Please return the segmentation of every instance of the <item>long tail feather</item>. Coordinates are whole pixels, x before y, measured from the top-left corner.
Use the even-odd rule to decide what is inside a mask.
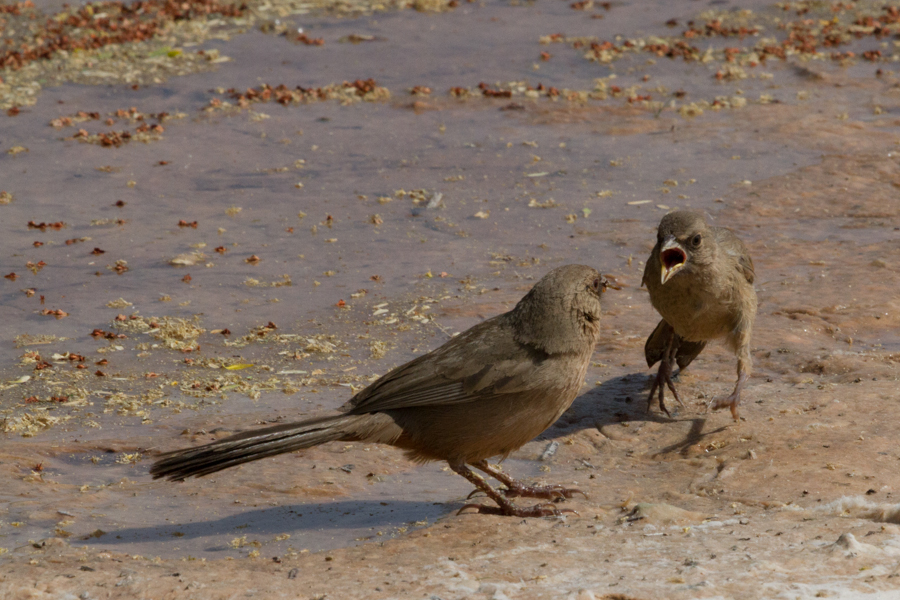
[[[257,430],[245,432],[202,446],[165,453],[151,466],[150,473],[154,479],[165,477],[171,480],[182,480],[188,477],[200,477],[228,468],[267,457],[312,447],[324,443],[341,439],[355,422],[366,417],[351,415],[339,415],[294,423],[284,424]]]

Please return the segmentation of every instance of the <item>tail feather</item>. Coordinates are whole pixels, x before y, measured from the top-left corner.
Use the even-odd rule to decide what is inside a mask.
[[[312,447],[324,443],[342,439],[355,422],[366,416],[338,415],[245,432],[202,446],[165,453],[151,466],[150,473],[154,479],[165,477],[170,480],[182,480],[188,477],[199,477],[255,460]]]
[[[672,327],[665,320],[661,320],[645,342],[645,356],[648,366],[651,367],[663,358],[670,336],[674,333]],[[690,342],[675,333],[676,354],[675,358],[680,369],[684,369],[699,355],[706,345],[707,341]]]

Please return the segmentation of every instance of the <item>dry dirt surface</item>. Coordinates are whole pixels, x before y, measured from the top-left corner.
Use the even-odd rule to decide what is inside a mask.
[[[110,2],[71,6],[47,0],[0,4],[0,271],[0,598],[41,599],[427,598],[432,600],[481,599],[899,598],[900,594],[900,266],[900,5],[895,2],[465,2]],[[605,294],[603,333],[582,392],[556,424],[501,465],[522,479],[577,487],[587,495],[561,501],[562,516],[526,520],[462,512],[470,486],[442,464],[412,465],[393,447],[335,443],[181,483],[150,480],[148,466],[159,452],[206,442],[251,427],[329,413],[373,379],[489,316],[508,310],[550,267],[575,262],[594,265],[623,288]],[[754,365],[738,422],[705,406],[734,385],[735,359],[714,343],[676,381],[686,405],[668,417],[646,401],[652,375],[643,360],[643,342],[659,320],[639,282],[660,217],[676,207],[703,211],[746,241],[756,266],[759,309],[752,345]]]

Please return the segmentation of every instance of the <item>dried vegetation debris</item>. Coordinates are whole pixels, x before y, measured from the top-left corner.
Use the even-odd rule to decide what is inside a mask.
[[[19,388],[25,399],[4,406],[0,429],[32,436],[53,426],[76,417],[77,410],[61,417],[48,414],[48,409],[86,407],[89,395],[101,398],[102,413],[124,417],[139,417],[142,424],[152,423],[154,409],[167,409],[176,413],[186,409],[197,409],[214,398],[227,399],[228,394],[242,394],[254,400],[268,392],[297,393],[304,387],[341,386],[356,390],[370,379],[365,376],[351,373],[355,368],[345,368],[341,365],[327,371],[322,369],[303,370],[287,369],[274,373],[275,369],[257,360],[250,364],[244,357],[218,358],[200,357],[186,358],[179,362],[191,370],[116,374],[114,389],[109,391],[108,373],[98,371],[95,378],[84,365],[85,356],[69,353],[52,355],[52,365],[34,350],[22,354],[21,365],[43,372],[42,377],[24,376],[2,385],[0,389]],[[144,317],[119,315],[114,324],[130,333],[143,333],[160,340],[163,344],[137,343],[134,347],[146,358],[152,349],[163,348],[181,352],[199,351],[196,339],[204,330],[191,321],[174,317]],[[315,355],[327,361],[349,357],[346,343],[331,335],[275,334],[276,325],[269,323],[254,329],[234,343],[225,342],[227,346],[238,347],[262,341],[299,346],[302,350],[290,349],[278,352],[283,358],[277,361],[294,361]],[[81,424],[93,427],[101,426],[91,419],[92,412],[79,415]],[[174,389],[182,398],[199,398],[202,402],[193,404],[170,397]],[[108,333],[116,344],[125,334]],[[101,359],[96,365],[112,368],[109,360]],[[53,369],[67,364],[76,365],[73,369]],[[115,345],[116,350],[125,350],[124,346]],[[252,368],[252,374],[243,373]]]
[[[252,278],[248,278],[244,280],[243,284],[248,287],[279,287],[292,286],[292,280],[289,274],[283,274],[281,280],[277,280],[269,282],[262,281]]]
[[[99,2],[53,15],[42,22],[40,14],[29,1],[13,5],[3,18],[22,20],[11,24],[22,42],[0,55],[5,76],[0,83],[0,107],[9,109],[33,103],[41,81],[51,85],[60,81],[136,83],[161,80],[168,75],[195,72],[223,60],[215,50],[188,53],[175,46],[198,43],[216,37],[225,38],[260,20],[279,23],[270,29],[286,34],[286,25],[277,19],[312,12],[345,15],[409,8],[435,12],[455,7],[455,0],[375,2],[279,2],[221,3],[216,0],[192,0],[180,4],[170,0],[139,0],[130,4],[119,2]],[[837,48],[868,36],[879,39],[900,33],[900,9],[871,2],[822,4],[801,2],[779,4],[785,14],[796,13],[797,19],[759,15],[750,11],[705,11],[678,36],[637,38],[614,42],[588,37],[568,37],[560,33],[540,37],[540,44],[567,43],[593,61],[610,64],[628,54],[643,53],[688,61],[725,63],[715,76],[722,81],[746,76],[742,69],[762,65],[770,58],[782,60],[796,56],[803,60],[828,58],[840,62],[857,58],[875,62],[898,59],[896,54],[877,48],[858,53]],[[370,79],[310,88],[265,85],[242,92],[230,91],[240,108],[271,99],[286,105],[334,99],[344,103],[387,100],[391,94]],[[475,90],[465,87],[451,87],[450,96],[463,99],[475,97],[507,99],[517,95],[583,102],[619,96],[617,90],[562,90],[541,84],[496,86],[481,82]],[[93,134],[78,133],[75,138],[113,148],[134,139],[151,142],[160,132],[151,131],[115,131]],[[707,108],[740,108],[745,99],[715,98],[681,112],[685,116],[697,115]],[[700,39],[743,40],[749,36],[757,40],[752,46],[699,49],[694,43]],[[649,102],[648,109],[660,110],[653,90],[637,93],[637,86],[621,94],[630,102]],[[230,104],[214,98],[205,110],[226,109]],[[774,37],[762,36],[774,30]]]
[[[137,315],[132,315],[121,320],[117,319],[113,322],[114,327],[121,331],[132,333],[147,334],[160,341],[167,348],[184,352],[190,352],[198,349],[199,345],[196,340],[206,330],[199,327],[199,317],[195,317],[191,320],[178,317],[144,317]]]
[[[897,43],[887,50],[882,38],[900,35],[900,8],[872,1],[848,3],[797,2],[776,5],[783,10],[758,13],[748,10],[704,11],[677,36],[602,40],[595,37],[576,37],[558,33],[540,36],[540,45],[566,44],[583,53],[586,60],[608,65],[626,57],[650,54],[656,57],[718,65],[712,76],[719,82],[733,82],[749,78],[770,79],[772,74],[753,70],[771,61],[829,61],[844,65],[849,61],[860,59],[871,62],[900,62]],[[658,112],[668,107],[687,117],[697,116],[708,110],[743,108],[749,102],[767,104],[779,101],[766,93],[754,101],[738,94],[694,101],[681,105],[677,102],[687,94],[684,90],[671,91],[662,86],[651,87],[638,85],[623,88],[612,83],[614,75],[597,81],[594,91],[584,93],[552,88],[545,91],[528,87],[524,94],[527,98],[545,95],[553,99],[584,101],[619,97]],[[492,97],[511,97],[523,93],[514,87],[494,88],[481,84],[482,95]],[[879,47],[857,52],[840,48],[867,39],[879,40]],[[466,88],[453,88],[450,93],[456,98],[469,98],[479,94]],[[697,43],[703,39],[707,47],[701,49]],[[677,28],[678,22],[673,20],[666,24]],[[748,38],[754,40],[750,45],[743,42]],[[549,60],[549,53],[543,53],[544,60]]]
[[[215,51],[186,52],[173,46],[189,43],[198,43],[223,34],[214,30],[225,13],[234,13],[236,4],[219,4],[213,0],[194,0],[182,3],[138,0],[128,5],[120,2],[99,2],[63,11],[42,20],[43,13],[33,8],[19,16],[5,18],[13,37],[5,31],[8,41],[17,41],[0,54],[4,67],[0,72],[0,108],[9,109],[33,104],[42,86],[69,82],[98,84],[119,83],[136,84],[161,82],[170,75],[180,75],[209,69],[224,59]]]
[[[84,128],[79,128],[76,133],[64,139],[96,144],[106,147],[119,147],[131,141],[151,142],[161,139],[164,131],[163,122],[173,119],[180,119],[186,117],[186,113],[179,113],[171,114],[163,112],[156,114],[147,114],[140,112],[135,106],[127,109],[120,109],[108,115],[104,122],[105,126],[113,126],[117,120],[124,120],[136,125],[135,130],[110,131],[91,134]],[[55,118],[50,121],[50,126],[59,129],[75,126],[79,124],[91,121],[100,121],[103,117],[97,112],[78,111],[76,113]],[[151,119],[158,122],[151,123]]]
[[[784,13],[795,13],[796,18],[762,15],[749,10],[727,11],[705,11],[698,16],[699,24],[691,20],[680,36],[627,39],[619,43],[588,38],[568,38],[561,34],[542,36],[541,44],[567,42],[574,48],[587,50],[585,59],[602,63],[610,63],[629,53],[649,53],[659,57],[704,62],[721,61],[726,63],[752,67],[763,65],[770,59],[784,60],[794,56],[803,59],[830,59],[838,62],[857,56],[852,52],[839,52],[836,48],[869,36],[879,39],[900,33],[900,11],[897,7],[874,2],[834,3],[801,2],[780,4]],[[742,40],[748,37],[759,38],[752,46],[699,49],[687,40],[738,38]],[[862,53],[864,59],[874,62],[886,58],[879,49]],[[768,31],[774,31],[773,37],[761,37]]]
[[[130,307],[134,304],[120,297],[119,299],[107,302],[106,307],[120,309]]]
[[[245,109],[254,103],[276,102],[286,106],[293,104],[305,104],[322,101],[335,100],[345,105],[361,101],[375,102],[388,100],[391,94],[386,88],[378,86],[373,78],[364,80],[358,79],[352,82],[345,81],[341,83],[312,88],[297,87],[292,90],[283,84],[274,87],[268,84],[263,84],[256,88],[249,88],[243,92],[232,89],[218,89],[217,93],[230,96],[234,103],[214,97],[203,110],[209,112],[231,109]]]
[[[299,336],[295,334],[277,334],[273,333],[278,329],[274,323],[268,322],[269,323],[252,328],[250,332],[243,336],[232,341],[225,340],[225,345],[231,347],[243,347],[249,344],[262,342],[285,343],[296,340]]]
[[[70,419],[70,416],[53,416],[48,413],[48,408],[36,407],[30,411],[16,416],[3,417],[0,421],[0,426],[4,433],[15,433],[19,434],[23,437],[33,437],[38,433]]]
[[[525,81],[498,83],[491,87],[481,83],[477,91],[462,87],[454,87],[449,90],[450,97],[463,101],[475,98],[497,98],[560,101],[583,105],[593,101],[597,102],[611,99],[623,99],[630,105],[643,108],[658,113],[667,107],[678,110],[684,116],[697,116],[708,110],[742,108],[750,102],[743,96],[717,96],[711,100],[701,100],[679,107],[675,101],[664,102],[669,94],[661,85],[648,90],[639,84],[623,87],[613,83],[617,76],[613,74],[607,77],[595,79],[592,90],[579,90],[546,86],[541,83],[534,85]],[[510,102],[500,110],[525,110],[526,106],[517,102]],[[682,90],[671,95],[680,98],[685,94]],[[763,104],[768,103],[761,98],[758,103]]]
[[[180,392],[185,396],[204,399],[216,397],[225,400],[228,393],[241,394],[255,400],[260,398],[263,393],[280,392],[286,394],[296,394],[304,387],[309,387],[312,392],[316,391],[316,387],[347,386],[354,388],[360,377],[346,374],[330,375],[321,370],[315,370],[306,376],[298,377],[299,373],[295,373],[290,377],[281,377],[274,375],[264,378],[249,378],[237,373],[230,373],[193,377],[179,385]]]
[[[370,356],[371,359],[376,360],[383,358],[387,353],[391,345],[385,341],[377,340],[373,340],[369,342]]]
[[[525,81],[505,82],[499,82],[492,85],[483,82],[479,83],[475,90],[465,87],[452,87],[448,92],[451,97],[462,100],[477,98],[500,99],[508,99],[519,96],[531,99],[545,98],[584,102],[590,99],[597,100],[605,100],[608,96],[598,90],[588,91],[561,89],[540,83],[532,85]]]
[[[15,337],[15,344],[17,348],[26,346],[50,344],[56,342],[68,340],[65,338],[50,334],[20,334]]]
[[[199,355],[199,337],[206,332],[198,316],[191,319],[170,316],[144,317],[138,314],[118,314],[113,320],[112,332],[96,328],[90,336],[109,342],[95,351],[107,356],[91,365],[86,356],[57,347],[23,351],[19,366],[32,372],[1,384],[0,389],[16,390],[22,400],[3,405],[4,430],[31,436],[74,418],[85,427],[100,427],[87,406],[99,405],[103,414],[120,417],[139,418],[142,424],[152,423],[154,410],[166,409],[175,413],[227,399],[231,393],[257,399],[264,393],[296,394],[306,388],[314,394],[321,387],[342,386],[354,393],[377,377],[366,371],[357,373],[357,355],[381,360],[397,343],[388,336],[411,330],[414,324],[425,325],[433,322],[429,309],[450,296],[439,299],[422,296],[400,303],[393,312],[385,302],[371,308],[376,319],[368,324],[389,328],[379,330],[378,334],[358,334],[347,340],[329,333],[283,333],[270,321],[233,340],[223,339],[221,343],[226,348],[254,347],[248,356],[219,357]],[[191,353],[176,363],[182,368],[167,368],[165,354],[156,356],[153,371],[135,372],[124,363],[114,365],[114,353],[128,350],[137,351],[144,369],[155,352]],[[18,346],[57,344],[66,340],[52,336],[19,335]],[[134,305],[121,298],[106,302],[106,307],[122,310]],[[201,403],[192,403],[170,397],[177,389],[176,398],[198,398]],[[308,361],[310,365],[296,370],[296,361]],[[217,328],[209,333],[230,335],[229,331]],[[203,345],[219,345],[218,336]],[[362,298],[367,295],[363,289],[353,297]],[[88,403],[90,395],[102,400]],[[63,409],[65,414],[46,412]],[[144,335],[153,339],[142,341]]]
[[[168,263],[173,266],[192,266],[204,263],[207,257],[203,252],[197,251],[185,253],[177,255],[169,260]]]
[[[137,0],[129,4],[117,1],[96,2],[79,7],[69,7],[38,24],[40,14],[32,13],[35,9],[33,3],[28,1],[14,5],[17,10],[7,14],[19,16],[25,15],[31,23],[25,24],[29,34],[20,34],[20,46],[0,52],[0,68],[18,71],[31,62],[49,59],[61,54],[67,55],[76,51],[95,50],[111,45],[120,45],[125,43],[147,41],[162,34],[171,23],[194,20],[204,17],[240,17],[248,10],[246,4],[220,3],[216,0],[191,0],[184,2],[172,0]]]
[[[279,22],[289,15],[316,13],[325,15],[354,16],[410,8],[424,12],[441,12],[455,8],[458,0],[306,0],[256,0],[248,2],[209,0],[136,0],[132,2],[110,1],[95,2],[80,6],[64,6],[62,11],[47,16],[28,0],[0,7],[0,33],[9,43],[0,52],[0,109],[12,110],[33,104],[42,85],[53,85],[63,82],[92,83],[159,83],[169,76],[200,72],[228,59],[215,50],[185,51],[187,45],[195,46],[210,39],[225,39],[259,23]],[[303,39],[299,40],[319,46],[320,40]]]

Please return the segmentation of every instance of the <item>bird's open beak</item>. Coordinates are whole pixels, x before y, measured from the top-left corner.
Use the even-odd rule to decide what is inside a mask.
[[[687,258],[686,252],[673,236],[666,238],[660,252],[661,272],[661,283],[664,284],[676,273],[685,266]]]

